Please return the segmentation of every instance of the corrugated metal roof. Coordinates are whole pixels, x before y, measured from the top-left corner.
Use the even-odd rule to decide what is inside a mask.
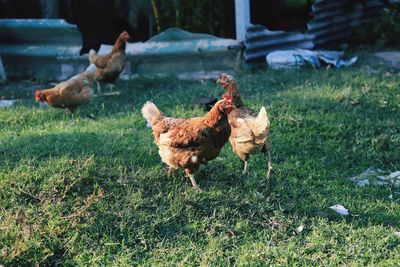
[[[308,24],[308,33],[315,35],[314,42],[315,48],[327,48],[337,44],[349,37],[353,28],[359,25],[363,19],[367,19],[375,17],[383,10],[384,5],[382,1],[376,0],[353,1],[351,0],[322,0],[315,2],[312,6],[312,14],[314,17]]]
[[[272,31],[267,29],[261,25],[251,25],[247,30],[245,44],[246,50],[245,48],[244,56],[246,63],[254,64],[261,63],[265,63],[265,58],[268,53],[272,51],[297,48],[309,49],[313,49],[313,35],[305,34],[298,32]]]
[[[278,50],[285,50],[299,48],[307,49],[322,48],[329,48],[336,45],[345,40],[350,36],[353,29],[357,26],[365,19],[376,18],[383,9],[384,5],[382,1],[378,0],[318,0],[312,6],[311,14],[315,17],[307,24],[308,31],[304,33],[298,32],[271,31],[260,25],[252,25],[248,27],[246,36],[244,57],[247,64],[261,64],[265,63],[265,58],[268,53]]]

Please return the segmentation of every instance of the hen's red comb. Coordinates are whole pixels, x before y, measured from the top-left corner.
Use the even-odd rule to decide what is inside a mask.
[[[43,102],[43,95],[40,90],[35,90],[35,98],[36,102],[41,102],[39,101]]]

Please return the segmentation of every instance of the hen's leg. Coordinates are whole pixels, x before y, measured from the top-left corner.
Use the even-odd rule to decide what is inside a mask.
[[[272,165],[271,158],[269,150],[267,153],[268,159],[268,167],[267,178],[269,179],[271,177],[271,173],[273,168],[272,169]]]
[[[242,174],[246,174],[248,170],[248,166],[249,164],[247,159],[245,162],[244,160],[244,169],[242,173]]]
[[[114,86],[114,84],[109,84],[108,86],[110,90],[110,92],[113,92]]]
[[[238,156],[244,161],[244,169],[242,173],[242,174],[246,174],[248,171],[249,161],[248,163],[249,155],[247,154],[242,154]]]
[[[190,174],[190,170],[186,169],[185,170],[186,173],[190,179],[194,189],[198,192],[202,191],[201,190],[197,184],[195,180],[194,176],[191,172]]]
[[[173,176],[176,170],[176,169],[170,166],[169,165],[168,174],[167,173],[168,177],[169,177]]]
[[[101,89],[100,82],[97,81],[97,87],[98,95],[101,95],[102,93]]]
[[[268,158],[268,167],[267,178],[269,179],[271,177],[272,169],[273,169],[272,166],[271,157],[270,153],[271,143],[269,142],[267,143],[263,146],[262,151]]]
[[[189,177],[194,188],[197,192],[201,192],[201,190],[197,184],[194,178],[194,175],[192,174],[188,174]]]

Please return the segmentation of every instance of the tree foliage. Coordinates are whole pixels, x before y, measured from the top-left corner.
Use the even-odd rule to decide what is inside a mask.
[[[223,27],[224,13],[224,1],[200,0],[153,0],[149,1],[143,0],[129,0],[129,22],[134,28],[137,24],[137,22],[140,12],[147,12],[148,15],[153,22],[153,29],[157,33],[171,27],[179,27],[186,30],[194,32],[204,32],[217,35],[221,35],[224,31]],[[119,5],[124,0],[117,0]]]

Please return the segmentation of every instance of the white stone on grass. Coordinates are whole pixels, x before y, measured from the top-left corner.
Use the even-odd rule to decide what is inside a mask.
[[[298,233],[298,234],[302,232],[304,229],[304,225],[300,225],[300,226],[296,228],[296,233]]]
[[[337,204],[330,207],[330,209],[331,209],[338,213],[339,214],[344,216],[349,215],[349,213],[347,209],[342,205],[341,204]]]

